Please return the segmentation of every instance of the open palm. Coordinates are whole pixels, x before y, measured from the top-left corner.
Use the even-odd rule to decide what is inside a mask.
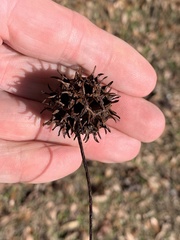
[[[113,81],[113,90],[121,96],[119,103],[115,104],[114,109],[122,119],[116,123],[112,121],[108,122],[112,132],[106,135],[102,132],[102,139],[98,144],[92,138],[84,145],[87,158],[104,162],[120,162],[132,159],[138,154],[141,142],[150,142],[159,137],[164,128],[164,116],[156,106],[142,98],[152,91],[156,82],[156,75],[153,69],[145,59],[129,45],[123,41],[98,28],[82,16],[48,0],[16,0],[12,1],[1,0],[3,8],[0,9],[1,22],[0,37],[0,152],[0,182],[31,182],[35,183],[51,181],[65,176],[76,170],[81,165],[81,159],[77,141],[57,135],[58,129],[54,131],[47,127],[43,127],[42,124],[48,116],[39,114],[43,108],[41,90],[47,90],[47,83],[51,81],[50,76],[57,74],[56,70],[59,64],[68,67],[81,66],[89,73],[97,66],[95,74],[101,72],[108,76],[107,82]]]

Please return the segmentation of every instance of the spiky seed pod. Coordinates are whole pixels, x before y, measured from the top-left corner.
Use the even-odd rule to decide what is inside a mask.
[[[94,77],[95,67],[93,71],[88,77],[83,76],[80,68],[75,74],[74,78],[69,78],[65,75],[61,74],[60,71],[58,77],[55,76],[51,78],[57,79],[58,85],[54,90],[48,85],[50,92],[44,92],[44,94],[48,95],[43,102],[45,104],[45,108],[41,111],[49,110],[52,114],[51,119],[47,121],[42,125],[47,125],[54,124],[53,131],[56,127],[60,127],[59,128],[58,136],[62,131],[64,138],[66,135],[70,138],[73,133],[75,138],[77,137],[85,170],[88,189],[89,201],[89,240],[92,240],[93,236],[92,225],[93,212],[92,203],[92,192],[90,179],[87,162],[85,158],[81,136],[84,135],[84,141],[88,141],[90,133],[98,143],[98,137],[101,138],[99,132],[100,128],[104,128],[106,134],[110,130],[106,124],[106,120],[113,118],[116,122],[119,118],[118,114],[111,109],[111,105],[119,101],[119,96],[114,93],[111,93],[111,88],[112,82],[106,85],[101,83],[107,77],[103,77],[100,81],[99,78],[105,74],[101,73]]]
[[[78,133],[84,135],[83,141],[84,139],[85,143],[89,139],[89,135],[92,134],[96,142],[98,142],[98,137],[101,138],[99,131],[101,127],[105,129],[105,133],[110,132],[110,128],[106,125],[106,121],[111,118],[115,120],[115,121],[119,119],[118,114],[111,109],[111,105],[119,101],[119,96],[114,93],[111,93],[111,86],[113,82],[111,82],[106,85],[101,82],[108,77],[103,77],[99,82],[99,78],[105,74],[101,73],[94,77],[95,67],[93,71],[88,77],[83,76],[81,69],[75,73],[75,77],[71,79],[64,75],[59,72],[59,76],[57,78],[56,76],[52,77],[58,81],[58,85],[56,89],[53,89],[49,86],[50,93],[44,92],[48,97],[42,102],[45,104],[45,108],[42,110],[49,110],[52,114],[51,119],[45,122],[44,125],[54,124],[53,131],[56,127],[60,127],[59,128],[58,136],[61,132],[65,138],[66,134],[69,138],[73,133],[75,139]]]

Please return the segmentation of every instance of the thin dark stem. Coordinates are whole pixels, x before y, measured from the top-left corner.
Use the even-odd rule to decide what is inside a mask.
[[[86,162],[84,151],[82,142],[80,134],[78,132],[77,136],[80,149],[82,158],[83,164],[85,170],[87,185],[88,189],[89,203],[89,240],[92,240],[92,235],[93,233],[92,228],[93,212],[92,205],[93,207],[92,197],[92,193],[90,177],[88,168],[87,161]]]

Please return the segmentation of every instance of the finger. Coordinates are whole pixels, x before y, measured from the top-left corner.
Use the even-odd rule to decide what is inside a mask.
[[[27,142],[20,142],[0,140],[0,182],[8,183],[19,182],[24,182],[39,183],[52,181],[66,176],[77,170],[81,163],[80,151],[78,147],[64,146],[57,144],[53,144],[42,142],[31,141]],[[138,153],[140,149],[140,142],[123,134],[117,134],[117,130],[113,130],[109,139],[106,134],[99,143],[95,142],[94,140],[84,144],[85,154],[88,159],[101,161],[106,163],[127,161],[135,157]]]
[[[54,145],[42,142],[15,142],[0,140],[0,166],[1,164],[0,173],[0,182],[6,183],[25,182],[38,183],[43,182],[47,182],[62,178],[77,170],[81,163],[80,152],[79,154],[78,148],[67,146]]]
[[[150,102],[142,98],[133,97],[120,93],[120,99],[118,103],[113,106],[114,111],[117,112],[120,117],[120,121],[115,122],[111,120],[109,123],[112,127],[117,129],[122,132],[140,141],[145,142],[151,142],[155,140],[161,135],[164,130],[165,126],[165,119],[163,114],[160,110],[160,109]]]
[[[0,123],[1,127],[0,132],[0,137],[11,140],[31,140],[36,139],[44,141],[55,142],[59,142],[59,141],[63,144],[67,144],[66,139],[60,136],[60,138],[57,137],[58,133],[58,128],[52,132],[50,127],[43,127],[42,125],[44,121],[49,119],[51,115],[46,115],[46,113],[42,115],[39,113],[43,110],[43,105],[38,102],[16,97],[3,92],[0,95],[0,110],[1,108]],[[119,102],[113,106],[113,109],[120,115],[121,119],[117,122],[109,121],[109,125],[113,127],[127,135],[140,141],[147,142],[151,141],[157,138],[162,132],[164,128],[164,118],[162,113],[152,104],[143,99],[135,98],[129,97],[131,96],[122,95]],[[11,126],[11,129],[8,128]]]
[[[144,96],[151,92],[155,85],[156,81],[156,75],[153,69],[147,61],[137,52],[133,48],[123,41],[96,27],[85,18],[76,13],[48,0],[31,1],[25,0],[18,0],[14,6],[11,1],[7,5],[9,16],[8,20],[3,22],[1,30],[1,35],[5,43],[6,43],[18,51],[26,55],[46,61],[68,65],[79,65],[91,72],[95,65],[97,65],[97,72],[103,72],[108,75],[110,80],[114,80],[114,86],[118,90],[134,96]],[[1,11],[5,21],[7,18],[7,12],[3,12],[4,8]]]
[[[118,163],[131,160],[137,156],[140,150],[141,144],[140,140],[135,139],[124,134],[113,128],[111,128],[111,133],[109,133],[105,134],[104,131],[101,131],[101,138],[99,141],[99,143],[95,142],[92,137],[92,135],[90,140],[86,143],[84,143],[84,147],[86,155],[88,159],[96,160],[107,163]]]

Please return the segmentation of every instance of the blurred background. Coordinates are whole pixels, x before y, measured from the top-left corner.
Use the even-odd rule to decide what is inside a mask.
[[[166,128],[163,136],[155,142],[143,145],[141,152],[135,160],[121,164],[105,164],[94,162],[90,162],[90,170],[94,200],[94,240],[178,240],[180,235],[180,82],[179,78],[180,60],[179,52],[180,48],[180,2],[176,0],[102,0],[98,1],[70,0],[55,1],[80,13],[88,18],[99,27],[125,40],[140,52],[153,66],[157,70],[158,80],[156,88],[147,99],[159,106],[166,116]],[[51,183],[34,185],[16,184],[0,184],[0,240],[59,240],[63,239],[70,240],[88,240],[88,196],[86,187],[84,171],[82,167],[72,175],[60,180]]]

